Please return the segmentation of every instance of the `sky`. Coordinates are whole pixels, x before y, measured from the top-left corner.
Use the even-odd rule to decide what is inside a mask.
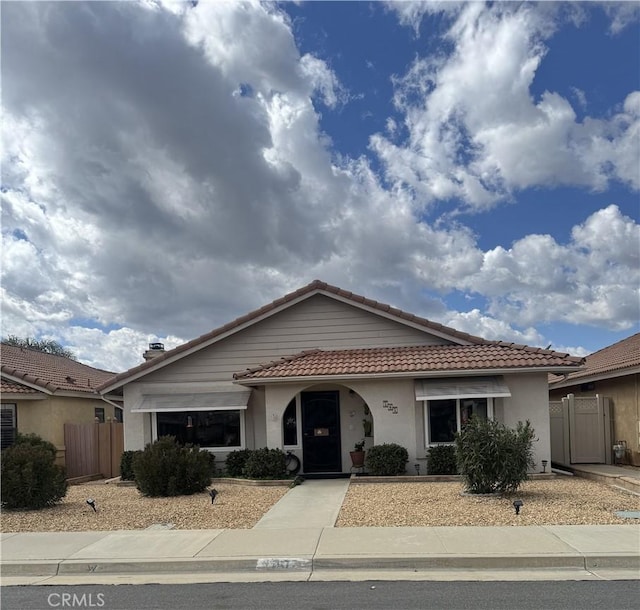
[[[640,315],[640,3],[354,2],[152,1],[135,2],[3,2],[1,7],[2,159],[2,335],[56,339],[86,364],[117,372],[139,364],[148,342],[161,341],[170,349],[318,279],[486,339],[525,343],[582,356],[637,333]]]

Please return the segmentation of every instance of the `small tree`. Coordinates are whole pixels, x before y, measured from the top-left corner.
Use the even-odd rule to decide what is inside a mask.
[[[64,468],[55,464],[56,450],[54,445],[33,434],[23,435],[18,434],[14,444],[2,451],[1,476],[1,487],[2,507],[9,509],[40,509],[57,503],[67,494],[67,483]]]
[[[458,468],[469,492],[478,493],[512,492],[517,490],[523,481],[528,479],[528,469],[534,467],[532,446],[535,439],[535,433],[528,420],[526,423],[519,422],[515,430],[493,420],[471,417],[455,439]]]
[[[163,436],[153,443],[148,444],[143,451],[133,457],[133,472],[137,487],[145,496],[166,496],[189,495],[203,491],[211,481],[211,458],[206,450],[201,451],[198,446],[181,446],[173,436]]]

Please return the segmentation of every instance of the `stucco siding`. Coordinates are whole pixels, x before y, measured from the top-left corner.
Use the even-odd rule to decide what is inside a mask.
[[[546,373],[514,375],[504,376],[511,393],[511,397],[503,399],[502,412],[502,422],[510,428],[515,428],[519,422],[529,420],[535,432],[537,439],[534,443],[533,448],[535,465],[534,472],[542,471],[542,460],[546,460],[551,464],[550,431],[550,422],[548,402],[548,383]]]
[[[97,399],[78,397],[61,397],[53,396],[40,400],[3,400],[3,402],[16,404],[16,420],[18,432],[24,434],[33,433],[54,444],[58,450],[58,462],[64,465],[64,423],[89,423],[94,422],[95,413],[93,408],[100,407],[105,409],[105,418],[114,418],[114,407],[106,402]]]
[[[359,347],[394,346],[447,343],[439,337],[321,295],[315,295],[307,300],[295,305],[229,337],[146,376],[144,382],[159,381],[168,382],[229,380],[234,373],[263,364],[280,357],[311,349],[343,349]]]

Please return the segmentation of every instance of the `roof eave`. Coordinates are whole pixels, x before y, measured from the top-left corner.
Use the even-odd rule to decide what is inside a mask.
[[[8,380],[30,388],[35,390],[46,394],[51,395],[55,392],[56,388],[50,382],[46,382],[46,384],[41,385],[37,383],[31,381],[24,378],[23,374],[17,375],[2,370],[2,377]]]
[[[279,383],[310,382],[333,382],[376,379],[433,378],[447,376],[478,376],[503,374],[534,373],[547,374],[551,372],[557,372],[576,371],[575,366],[554,367],[493,368],[481,369],[453,369],[430,371],[408,371],[380,373],[326,375],[316,375],[281,377],[240,377],[233,382],[242,385],[257,385]]]
[[[618,369],[606,372],[581,375],[560,380],[549,384],[549,389],[557,389],[594,382],[631,375],[640,373],[640,366],[636,366],[625,369]]]

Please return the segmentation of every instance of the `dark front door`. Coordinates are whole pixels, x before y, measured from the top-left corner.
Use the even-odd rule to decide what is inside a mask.
[[[303,467],[305,473],[334,472],[341,472],[340,414],[339,409],[339,391],[318,391],[316,392],[302,392],[301,399],[303,443]]]

